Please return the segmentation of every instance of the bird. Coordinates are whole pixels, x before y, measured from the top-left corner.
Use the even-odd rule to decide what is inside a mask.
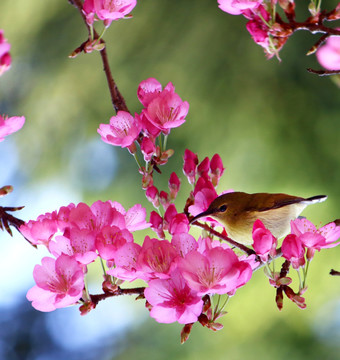
[[[254,223],[258,218],[262,223],[278,240],[290,233],[290,222],[298,217],[300,213],[309,205],[327,200],[327,195],[319,195],[306,198],[289,195],[281,193],[255,193],[251,194],[243,192],[230,192],[221,195],[212,201],[207,210],[202,212],[191,219],[190,224],[192,224],[197,220],[204,217],[210,217],[221,223],[224,227],[229,237],[235,241],[245,245],[249,245],[253,244],[252,233]]]

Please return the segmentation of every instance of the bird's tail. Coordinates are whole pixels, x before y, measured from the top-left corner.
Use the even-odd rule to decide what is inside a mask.
[[[304,203],[309,204],[312,204],[322,202],[326,200],[327,198],[327,196],[325,195],[318,195],[316,196],[315,196],[305,199],[306,200],[302,202]]]

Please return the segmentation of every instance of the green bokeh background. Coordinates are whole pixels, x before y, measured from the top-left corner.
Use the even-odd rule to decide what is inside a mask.
[[[306,68],[320,68],[314,56],[304,55],[319,37],[301,31],[293,35],[280,54],[282,61],[266,59],[261,48],[254,43],[245,28],[245,19],[219,11],[215,0],[171,1],[142,0],[135,9],[131,20],[114,22],[105,35],[113,75],[132,113],[142,110],[135,93],[139,82],[149,77],[156,77],[164,86],[171,80],[182,99],[190,102],[190,111],[185,124],[171,132],[167,145],[176,151],[164,171],[164,176],[156,178],[158,187],[165,189],[168,176],[174,170],[180,175],[184,149],[188,148],[197,153],[201,159],[219,152],[227,169],[218,190],[232,189],[250,192],[284,192],[306,197],[319,194],[328,194],[328,202],[308,208],[303,214],[317,224],[340,218],[340,144],[339,140],[340,90],[329,78],[320,78],[307,72]],[[114,115],[99,55],[94,53],[69,59],[68,55],[86,39],[87,32],[77,11],[65,1],[50,1],[0,0],[0,28],[5,29],[5,35],[12,45],[13,67],[0,80],[0,112],[12,115],[25,115],[27,120],[23,129],[15,135],[20,161],[20,174],[16,192],[37,191],[37,185],[57,181],[81,193],[84,201],[90,204],[97,199],[119,201],[127,208],[138,202],[151,210],[140,187],[140,178],[133,158],[124,150],[107,146],[107,156],[99,159],[96,150],[100,140],[96,131],[100,123],[105,123]],[[127,332],[115,358],[162,359],[225,359],[302,359],[338,359],[340,292],[339,280],[328,275],[330,268],[340,269],[340,250],[336,248],[315,255],[310,271],[306,310],[302,311],[286,301],[282,312],[277,311],[274,301],[275,293],[260,270],[246,287],[239,290],[228,306],[228,315],[223,319],[224,329],[216,334],[196,324],[188,342],[183,346],[178,345],[181,326],[157,324],[152,318]],[[179,206],[183,204],[190,189],[183,175]],[[338,1],[324,1],[324,8],[332,9]],[[307,13],[299,8],[300,21]],[[103,167],[107,158],[115,160]]]

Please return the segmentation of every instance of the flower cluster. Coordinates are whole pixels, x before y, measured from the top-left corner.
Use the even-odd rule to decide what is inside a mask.
[[[81,298],[86,299],[86,293],[84,296],[84,276],[87,271],[87,265],[94,261],[98,256],[115,264],[119,263],[121,250],[125,245],[134,246],[133,232],[150,227],[145,219],[146,211],[138,204],[126,211],[119,203],[109,201],[105,202],[97,201],[90,206],[83,203],[77,205],[71,204],[56,211],[39,216],[36,221],[30,221],[20,227],[21,234],[34,245],[44,245],[55,258],[46,257],[42,259],[42,264],[35,267],[33,275],[37,285],[30,290],[27,295],[28,299],[32,301],[35,308],[42,311],[49,311],[75,303]]]
[[[11,64],[11,57],[9,52],[11,46],[4,37],[3,33],[5,32],[2,30],[0,30],[0,76],[10,68]]]
[[[268,0],[218,0],[219,8],[228,13],[234,15],[242,15],[248,20],[246,27],[255,42],[263,48],[268,58],[275,56],[279,59],[279,52],[282,48],[290,36],[297,30],[308,30],[315,33],[316,27],[320,25],[320,33],[327,33],[329,31],[327,36],[335,32],[330,28],[326,28],[323,23],[326,21],[332,21],[340,19],[340,9],[339,4],[334,10],[327,13],[320,10],[320,1],[311,0],[308,9],[311,15],[305,22],[295,22],[295,0],[272,1]],[[320,62],[324,67],[323,62],[328,66],[334,66],[339,60],[339,55],[335,52],[332,44],[330,44],[321,53],[318,57],[322,59]],[[316,51],[320,44],[318,41],[307,54],[311,54]],[[278,10],[279,6],[285,15],[286,20],[283,19]],[[336,54],[337,60],[333,59]]]
[[[315,251],[336,246],[340,244],[340,227],[334,221],[318,229],[308,220],[304,218],[299,218],[291,221],[291,233],[284,238],[282,244],[281,249],[277,249],[277,240],[263,224],[258,220],[254,223],[253,234],[253,247],[256,253],[266,265],[266,274],[269,278],[269,283],[277,289],[276,302],[279,309],[281,310],[283,305],[283,293],[301,308],[306,308],[305,300],[301,295],[307,290],[306,279],[310,261],[314,256]],[[287,276],[290,265],[298,272],[300,282],[298,291],[296,294],[289,286],[292,282],[291,278]],[[282,255],[285,260],[280,273],[274,271],[274,263],[270,269],[270,262],[273,262],[278,255]],[[299,273],[302,269],[302,275]]]

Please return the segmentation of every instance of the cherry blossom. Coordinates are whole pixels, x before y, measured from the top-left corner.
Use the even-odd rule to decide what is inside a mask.
[[[183,258],[179,260],[178,267],[181,273],[187,282],[191,289],[197,291],[199,295],[212,294],[223,294],[228,293],[233,294],[237,288],[244,285],[251,277],[252,271],[250,266],[247,262],[240,261],[233,251],[230,249],[225,249],[221,247],[216,247],[206,250],[203,254],[196,251],[191,251]]]
[[[276,253],[277,240],[271,233],[263,224],[260,220],[256,220],[254,224],[253,229],[252,236],[254,241],[253,243],[253,247],[257,255],[259,255],[262,261],[267,262],[269,256],[274,257]]]
[[[106,27],[110,25],[112,21],[117,20],[123,18],[130,13],[137,4],[137,0],[85,0],[83,6],[83,11],[86,17],[88,25],[91,25],[95,19],[95,15],[101,20],[103,20]]]
[[[340,70],[340,36],[330,36],[326,41],[324,45],[320,47],[316,53],[316,56],[318,61],[322,66],[328,70]]]
[[[181,275],[178,271],[174,271],[169,279],[157,279],[149,281],[149,287],[144,290],[145,297],[152,307],[150,314],[157,322],[166,323],[178,322],[184,324],[196,322],[202,311],[203,306],[203,302],[200,296],[189,287]]]
[[[65,255],[61,255],[56,259],[45,257],[42,260],[42,265],[36,265],[33,272],[33,276],[37,284],[27,292],[27,299],[32,302],[32,306],[39,311],[50,311],[76,303],[81,298],[84,285],[84,275],[81,267],[76,260],[69,256]]]
[[[288,234],[283,241],[282,246],[282,251],[283,257],[291,262],[294,269],[298,269],[299,267],[304,266],[305,262],[304,253],[305,255],[305,249],[302,242],[301,241],[297,236],[293,234]]]
[[[128,148],[132,150],[132,146],[134,142],[138,137],[142,127],[140,123],[137,118],[135,118],[129,113],[125,111],[118,111],[117,116],[112,116],[110,120],[110,124],[100,124],[100,125],[97,131],[100,134],[103,141],[109,144],[117,146],[121,146],[123,148]]]
[[[264,0],[218,0],[219,8],[224,11],[228,13],[233,15],[237,15],[241,14],[244,10],[249,9],[253,9],[259,6],[263,1]]]

